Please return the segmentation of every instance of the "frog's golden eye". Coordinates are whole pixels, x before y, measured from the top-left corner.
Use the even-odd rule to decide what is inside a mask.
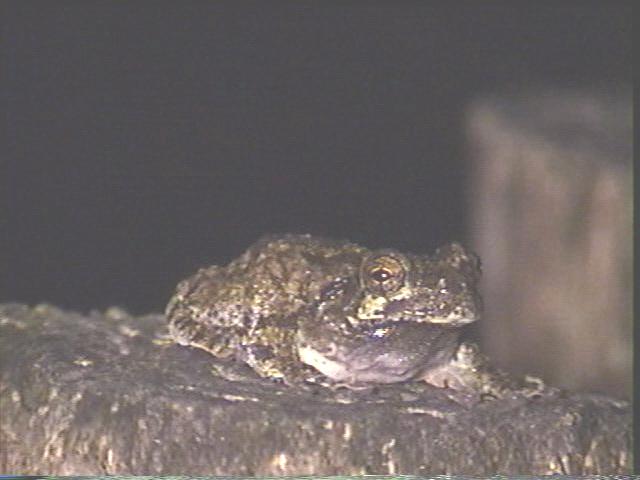
[[[370,271],[370,277],[375,281],[379,283],[383,283],[391,278],[393,274],[390,270],[383,268],[376,268]]]
[[[362,279],[367,289],[378,295],[383,295],[395,292],[404,284],[406,270],[402,260],[389,254],[383,254],[374,256],[365,261],[362,272]]]

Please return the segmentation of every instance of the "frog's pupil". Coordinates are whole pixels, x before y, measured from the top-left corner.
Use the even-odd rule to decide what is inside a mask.
[[[387,270],[383,269],[377,269],[372,272],[372,278],[376,281],[381,283],[387,280],[391,277],[391,273]]]

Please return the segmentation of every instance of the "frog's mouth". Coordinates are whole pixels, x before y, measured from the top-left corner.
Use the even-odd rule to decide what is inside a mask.
[[[335,335],[327,337],[320,336],[318,331],[301,339],[298,343],[298,351],[301,361],[313,367],[333,380],[351,384],[374,383],[393,383],[405,381],[417,376],[422,372],[449,359],[457,344],[459,330],[438,325],[418,324],[414,322],[385,322],[346,336]]]
[[[428,302],[415,303],[406,299],[397,299],[389,301],[381,298],[374,301],[364,302],[355,316],[361,320],[373,322],[409,322],[418,323],[445,324],[458,327],[479,320],[476,313],[477,305],[463,303],[452,308],[448,304],[440,305],[432,304],[424,305]]]

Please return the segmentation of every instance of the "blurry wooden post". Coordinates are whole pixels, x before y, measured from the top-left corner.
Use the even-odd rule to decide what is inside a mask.
[[[468,123],[471,164],[471,185],[469,197],[470,228],[473,245],[483,260],[483,286],[485,313],[480,328],[481,343],[488,354],[497,364],[513,372],[538,374],[552,384],[582,391],[595,391],[630,398],[632,374],[632,150],[632,99],[630,89],[613,86],[608,93],[564,91],[533,92],[526,95],[490,97],[477,102],[469,109]]]

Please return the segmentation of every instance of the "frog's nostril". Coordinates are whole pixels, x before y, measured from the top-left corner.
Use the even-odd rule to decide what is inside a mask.
[[[330,343],[323,348],[322,351],[323,354],[329,356],[335,356],[337,352],[338,349],[335,343]]]

